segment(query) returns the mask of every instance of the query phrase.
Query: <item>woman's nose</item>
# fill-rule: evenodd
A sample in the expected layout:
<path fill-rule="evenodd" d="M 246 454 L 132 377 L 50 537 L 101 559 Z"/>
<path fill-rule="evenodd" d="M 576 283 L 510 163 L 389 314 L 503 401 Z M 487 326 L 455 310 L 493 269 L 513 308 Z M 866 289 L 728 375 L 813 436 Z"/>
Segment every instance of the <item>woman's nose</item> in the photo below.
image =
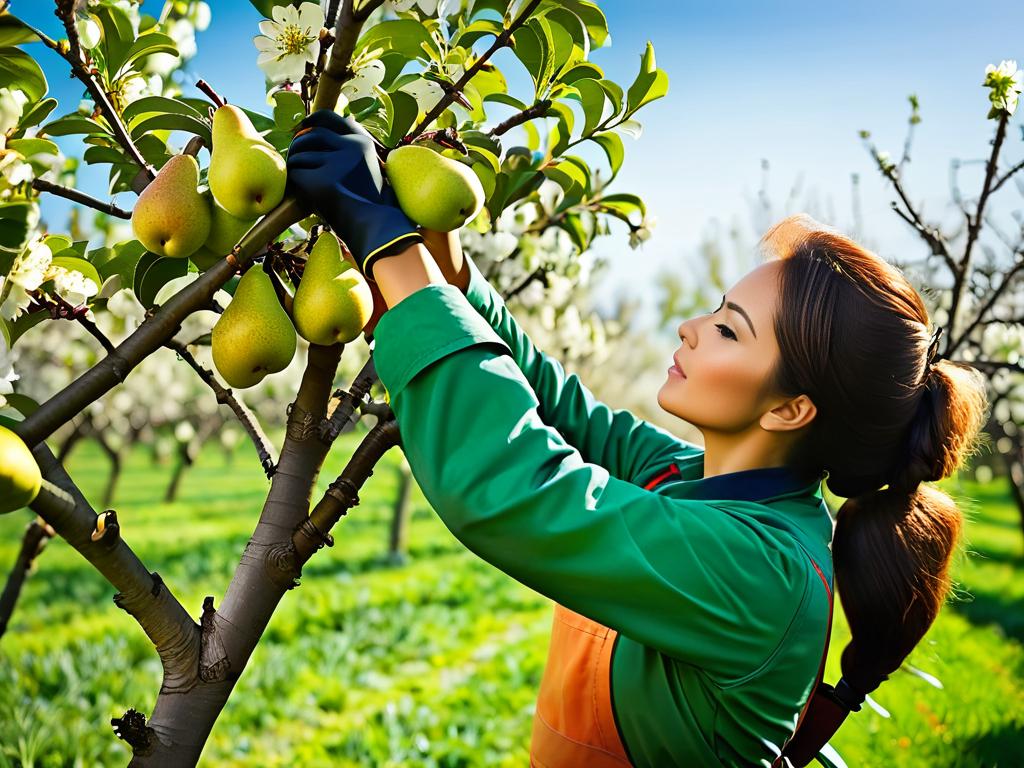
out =
<path fill-rule="evenodd" d="M 700 318 L 691 318 L 681 323 L 678 329 L 678 334 L 681 341 L 689 345 L 691 348 L 695 346 L 697 340 L 696 327 L 696 321 Z"/>

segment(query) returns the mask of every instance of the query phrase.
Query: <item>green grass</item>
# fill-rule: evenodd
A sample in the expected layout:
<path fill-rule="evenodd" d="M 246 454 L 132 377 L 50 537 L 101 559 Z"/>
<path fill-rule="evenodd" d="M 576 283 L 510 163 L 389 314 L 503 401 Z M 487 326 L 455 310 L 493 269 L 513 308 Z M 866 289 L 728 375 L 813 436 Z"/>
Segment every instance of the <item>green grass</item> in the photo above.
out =
<path fill-rule="evenodd" d="M 301 586 L 286 595 L 210 737 L 201 764 L 214 766 L 525 766 L 532 714 L 550 630 L 550 603 L 469 553 L 450 535 L 414 488 L 409 564 L 396 569 L 385 564 L 387 520 L 397 481 L 394 454 L 386 457 L 362 494 L 362 504 L 335 528 L 336 547 L 322 550 L 305 567 Z M 1024 740 L 1024 565 L 1018 516 L 1001 483 L 951 486 L 970 516 L 968 554 L 957 567 L 958 593 L 909 662 L 943 680 L 943 691 L 910 674 L 896 673 L 873 697 L 892 714 L 887 720 L 868 708 L 850 718 L 833 742 L 850 766 L 1020 766 Z M 59 538 L 48 545 L 28 582 L 0 651 L 0 766 L 124 766 L 130 753 L 112 734 L 108 721 L 131 707 L 150 713 L 161 680 L 157 656 L 134 621 L 112 604 L 113 588 Z M 221 452 L 209 449 L 186 477 L 177 503 L 160 502 L 172 467 L 153 466 L 144 451 L 131 455 L 115 502 L 123 535 L 151 570 L 157 570 L 194 617 L 198 617 L 204 595 L 214 595 L 217 606 L 255 522 L 268 485 L 245 445 L 229 466 Z M 91 444 L 73 454 L 69 471 L 93 499 L 105 483 L 106 463 Z M 0 518 L 0 578 L 5 578 L 29 515 L 23 512 Z M 849 633 L 837 605 L 827 680 L 838 679 L 838 657 Z M 355 436 L 347 435 L 331 457 L 319 483 L 320 492 L 336 476 Z"/>

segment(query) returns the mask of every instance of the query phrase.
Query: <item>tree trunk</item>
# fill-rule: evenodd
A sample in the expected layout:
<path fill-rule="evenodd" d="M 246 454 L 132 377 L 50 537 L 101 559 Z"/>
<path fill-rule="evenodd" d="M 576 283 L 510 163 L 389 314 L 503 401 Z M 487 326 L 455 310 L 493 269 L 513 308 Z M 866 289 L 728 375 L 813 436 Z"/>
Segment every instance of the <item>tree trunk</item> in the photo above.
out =
<path fill-rule="evenodd" d="M 164 502 L 168 503 L 176 501 L 180 487 L 180 483 L 185 471 L 193 465 L 203 446 L 210 436 L 222 426 L 223 422 L 216 419 L 206 419 L 199 431 L 188 441 L 184 443 L 179 443 L 179 460 L 175 468 L 165 494 Z"/>
<path fill-rule="evenodd" d="M 111 463 L 111 467 L 106 488 L 104 492 L 102 504 L 106 510 L 112 506 L 115 491 L 121 473 L 122 465 L 122 459 L 121 452 L 113 448 L 107 440 L 102 431 L 97 430 L 94 434 L 95 438 L 102 449 L 107 455 Z"/>
<path fill-rule="evenodd" d="M 41 553 L 49 540 L 56 533 L 44 521 L 38 519 L 31 522 L 25 530 L 21 547 L 2 594 L 0 594 L 0 638 L 5 632 L 25 580 L 31 570 L 36 557 Z"/>
<path fill-rule="evenodd" d="M 388 561 L 395 565 L 402 565 L 406 559 L 408 530 L 411 510 L 409 502 L 412 479 L 411 471 L 407 461 L 403 455 L 397 471 L 399 476 L 399 487 L 392 513 L 389 542 Z"/>

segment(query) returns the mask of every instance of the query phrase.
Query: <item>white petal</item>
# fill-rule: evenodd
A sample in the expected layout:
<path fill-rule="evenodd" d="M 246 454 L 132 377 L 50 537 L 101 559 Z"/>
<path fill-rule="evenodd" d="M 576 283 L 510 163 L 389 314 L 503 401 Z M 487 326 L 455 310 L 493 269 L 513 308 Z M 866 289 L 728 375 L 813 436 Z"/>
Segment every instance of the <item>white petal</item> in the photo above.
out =
<path fill-rule="evenodd" d="M 311 35 L 316 36 L 321 28 L 323 27 L 324 15 L 322 8 L 318 5 L 310 2 L 305 2 L 300 5 L 298 10 L 299 24 L 300 28 L 309 31 Z"/>
<path fill-rule="evenodd" d="M 276 54 L 278 47 L 275 41 L 267 37 L 261 36 L 257 36 L 253 38 L 253 40 L 255 46 L 259 52 L 264 53 L 272 52 Z"/>
<path fill-rule="evenodd" d="M 280 26 L 273 21 L 265 20 L 259 23 L 259 29 L 261 33 L 269 38 L 274 38 L 280 33 Z"/>

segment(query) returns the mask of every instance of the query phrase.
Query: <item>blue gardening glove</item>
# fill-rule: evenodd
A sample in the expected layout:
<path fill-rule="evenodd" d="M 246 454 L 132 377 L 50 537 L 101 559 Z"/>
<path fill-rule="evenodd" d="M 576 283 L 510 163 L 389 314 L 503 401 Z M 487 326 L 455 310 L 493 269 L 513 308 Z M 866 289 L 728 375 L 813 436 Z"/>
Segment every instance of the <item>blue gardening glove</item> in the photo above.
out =
<path fill-rule="evenodd" d="M 352 253 L 361 272 L 372 282 L 372 265 L 380 258 L 399 253 L 415 243 L 423 242 L 415 224 L 402 212 L 394 192 L 383 175 L 372 138 L 357 122 L 329 110 L 320 110 L 304 120 L 299 134 L 291 143 L 287 163 L 289 185 L 299 201 L 320 215 L 344 241 Z"/>

